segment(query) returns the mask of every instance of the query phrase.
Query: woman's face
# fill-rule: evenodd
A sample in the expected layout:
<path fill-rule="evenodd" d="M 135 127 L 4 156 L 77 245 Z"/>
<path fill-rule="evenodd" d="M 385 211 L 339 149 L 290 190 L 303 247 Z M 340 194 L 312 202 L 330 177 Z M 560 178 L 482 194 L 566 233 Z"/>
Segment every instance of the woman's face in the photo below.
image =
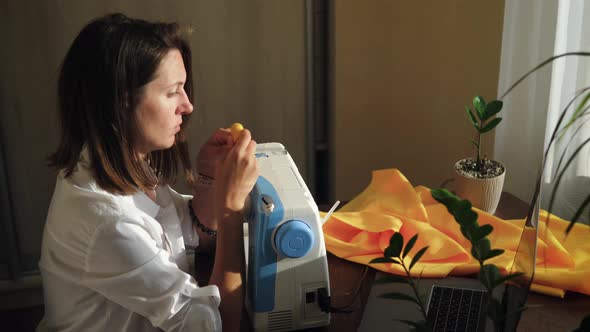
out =
<path fill-rule="evenodd" d="M 139 135 L 136 148 L 143 157 L 152 151 L 170 148 L 175 143 L 175 134 L 179 132 L 182 121 L 182 115 L 191 113 L 193 108 L 184 89 L 184 84 L 186 80 L 186 73 L 181 53 L 175 49 L 168 52 L 161 61 L 156 71 L 155 78 L 145 86 L 136 111 L 136 118 L 138 123 Z"/>

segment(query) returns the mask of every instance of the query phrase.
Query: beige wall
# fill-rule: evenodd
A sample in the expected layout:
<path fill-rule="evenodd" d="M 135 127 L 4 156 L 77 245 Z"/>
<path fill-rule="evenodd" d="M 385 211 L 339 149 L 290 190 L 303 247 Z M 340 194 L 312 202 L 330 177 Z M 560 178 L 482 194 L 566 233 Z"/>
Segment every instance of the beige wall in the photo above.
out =
<path fill-rule="evenodd" d="M 474 135 L 464 112 L 464 107 L 476 93 L 491 99 L 496 97 L 498 80 L 504 1 L 483 1 L 449 0 L 443 1 L 338 0 L 331 1 L 332 69 L 333 88 L 331 95 L 334 152 L 333 191 L 335 199 L 348 200 L 364 189 L 369 182 L 372 169 L 399 168 L 411 183 L 437 187 L 444 180 L 452 176 L 452 166 L 456 160 L 475 154 L 469 139 Z M 483 148 L 490 158 L 493 150 L 493 134 L 484 139 Z"/>

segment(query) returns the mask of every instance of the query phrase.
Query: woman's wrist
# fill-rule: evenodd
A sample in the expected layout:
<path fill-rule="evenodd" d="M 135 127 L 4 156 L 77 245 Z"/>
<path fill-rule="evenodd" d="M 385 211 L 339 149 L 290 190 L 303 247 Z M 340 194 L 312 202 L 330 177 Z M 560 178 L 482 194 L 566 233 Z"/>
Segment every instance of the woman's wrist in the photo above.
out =
<path fill-rule="evenodd" d="M 217 231 L 217 223 L 215 219 L 215 214 L 213 210 L 214 202 L 213 180 L 200 176 L 199 176 L 194 186 L 194 195 L 189 204 L 193 214 L 195 218 L 191 218 L 195 227 L 204 233 L 210 235 L 211 232 L 207 232 L 207 230 Z M 202 225 L 202 227 L 198 225 Z"/>
<path fill-rule="evenodd" d="M 193 199 L 189 199 L 188 204 L 189 214 L 193 225 L 204 233 L 208 235 L 209 236 L 216 236 L 217 234 L 217 227 L 213 228 L 211 228 L 203 224 L 199 218 L 198 218 L 194 208 Z"/>
<path fill-rule="evenodd" d="M 241 211 L 236 211 L 229 209 L 219 209 L 216 213 L 215 219 L 219 222 L 217 223 L 218 229 L 220 229 L 222 233 L 233 233 L 237 232 L 241 234 L 243 227 L 243 216 Z"/>
<path fill-rule="evenodd" d="M 208 187 L 212 187 L 214 182 L 214 178 L 213 177 L 203 173 L 199 172 L 196 174 L 198 174 L 196 182 L 196 186 L 197 185 Z"/>

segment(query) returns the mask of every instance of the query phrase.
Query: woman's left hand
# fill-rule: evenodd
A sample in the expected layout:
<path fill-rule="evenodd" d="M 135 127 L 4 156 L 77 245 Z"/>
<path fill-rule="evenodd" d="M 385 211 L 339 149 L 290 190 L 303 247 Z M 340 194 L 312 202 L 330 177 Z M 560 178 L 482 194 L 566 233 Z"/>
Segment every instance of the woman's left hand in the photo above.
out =
<path fill-rule="evenodd" d="M 196 165 L 198 173 L 213 178 L 216 171 L 216 165 L 218 160 L 224 160 L 227 154 L 233 145 L 233 140 L 230 132 L 228 129 L 220 128 L 215 131 L 210 137 L 205 144 L 202 145 L 198 154 L 196 162 Z"/>

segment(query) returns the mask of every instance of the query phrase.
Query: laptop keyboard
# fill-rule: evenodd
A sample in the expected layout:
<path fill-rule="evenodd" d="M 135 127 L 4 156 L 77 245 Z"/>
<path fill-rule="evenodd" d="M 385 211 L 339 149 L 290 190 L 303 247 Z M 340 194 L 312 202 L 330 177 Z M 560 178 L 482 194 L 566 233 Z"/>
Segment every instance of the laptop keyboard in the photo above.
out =
<path fill-rule="evenodd" d="M 482 315 L 483 307 L 488 294 L 484 291 L 438 286 L 434 285 L 432 290 L 428 308 L 428 320 L 433 323 L 433 331 L 484 331 L 485 315 Z"/>

